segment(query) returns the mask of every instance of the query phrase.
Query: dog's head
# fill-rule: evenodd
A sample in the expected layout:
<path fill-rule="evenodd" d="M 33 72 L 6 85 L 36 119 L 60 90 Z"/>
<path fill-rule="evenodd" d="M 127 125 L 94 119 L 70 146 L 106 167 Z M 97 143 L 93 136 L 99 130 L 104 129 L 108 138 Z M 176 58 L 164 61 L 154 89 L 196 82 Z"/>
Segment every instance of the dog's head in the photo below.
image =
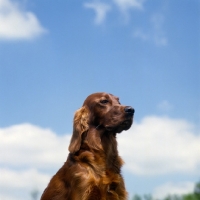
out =
<path fill-rule="evenodd" d="M 102 129 L 104 130 L 106 134 L 112 133 L 116 134 L 121 132 L 124 130 L 128 130 L 131 126 L 133 121 L 134 109 L 129 106 L 125 106 L 121 105 L 118 98 L 111 94 L 105 93 L 94 93 L 87 97 L 83 104 L 83 105 L 80 109 L 76 111 L 74 118 L 73 135 L 70 143 L 69 150 L 71 153 L 75 153 L 80 149 L 81 141 L 81 137 L 83 133 L 87 131 L 91 128 Z"/>

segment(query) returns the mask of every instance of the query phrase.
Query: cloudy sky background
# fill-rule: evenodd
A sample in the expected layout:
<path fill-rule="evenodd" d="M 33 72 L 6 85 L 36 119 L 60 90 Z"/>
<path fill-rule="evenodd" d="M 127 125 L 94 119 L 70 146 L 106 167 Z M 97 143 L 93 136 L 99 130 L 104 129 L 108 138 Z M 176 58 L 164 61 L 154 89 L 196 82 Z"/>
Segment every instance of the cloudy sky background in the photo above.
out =
<path fill-rule="evenodd" d="M 66 159 L 68 152 L 68 146 L 72 130 L 72 121 L 74 112 L 81 107 L 83 100 L 91 93 L 101 91 L 109 92 L 119 96 L 122 104 L 133 106 L 136 111 L 134 124 L 131 129 L 118 135 L 119 151 L 126 163 L 123 170 L 126 185 L 130 195 L 151 193 L 155 197 L 160 198 L 168 194 L 182 194 L 192 191 L 195 183 L 200 180 L 200 109 L 199 104 L 200 100 L 199 37 L 199 30 L 200 4 L 199 0 L 108 0 L 60 1 L 28 0 L 0 0 L 0 200 L 16 200 L 31 199 L 30 194 L 33 190 L 43 191 L 52 175 L 56 172 Z"/>

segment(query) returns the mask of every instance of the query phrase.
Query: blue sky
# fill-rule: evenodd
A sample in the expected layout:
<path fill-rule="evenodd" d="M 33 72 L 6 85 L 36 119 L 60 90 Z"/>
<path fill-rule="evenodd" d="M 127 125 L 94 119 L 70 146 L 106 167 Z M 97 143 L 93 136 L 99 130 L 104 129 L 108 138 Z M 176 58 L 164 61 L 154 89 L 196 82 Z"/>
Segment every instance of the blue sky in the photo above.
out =
<path fill-rule="evenodd" d="M 41 191 L 55 171 L 62 165 L 66 157 L 69 139 L 72 129 L 72 121 L 74 112 L 80 107 L 87 96 L 94 92 L 104 91 L 118 95 L 123 104 L 132 106 L 136 109 L 135 120 L 132 129 L 121 134 L 118 139 L 120 151 L 126 162 L 123 171 L 127 187 L 131 196 L 135 193 L 152 193 L 158 197 L 173 191 L 180 193 L 191 190 L 193 184 L 199 180 L 200 175 L 197 169 L 200 165 L 199 157 L 200 153 L 200 109 L 199 105 L 200 97 L 199 26 L 199 8 L 200 4 L 199 0 L 106 0 L 60 1 L 28 0 L 0 0 L 0 135 L 1 139 L 0 170 L 6 174 L 4 178 L 0 178 L 0 185 L 4 186 L 0 191 L 0 198 L 16 200 L 25 199 L 32 188 L 39 184 Z M 21 173 L 21 186 L 13 185 L 9 177 L 18 177 Z M 25 180 L 33 175 L 39 178 L 31 182 L 29 187 L 25 185 Z M 56 152 L 51 152 L 50 143 L 56 148 L 58 152 L 62 152 L 63 157 L 56 156 Z M 52 160 L 46 159 L 44 152 L 53 153 Z M 41 159 L 37 154 L 42 154 L 44 163 L 40 164 Z M 34 162 L 29 161 L 31 156 L 35 158 Z M 15 194 L 10 194 L 11 187 Z M 52 167 L 46 165 L 50 162 Z"/>

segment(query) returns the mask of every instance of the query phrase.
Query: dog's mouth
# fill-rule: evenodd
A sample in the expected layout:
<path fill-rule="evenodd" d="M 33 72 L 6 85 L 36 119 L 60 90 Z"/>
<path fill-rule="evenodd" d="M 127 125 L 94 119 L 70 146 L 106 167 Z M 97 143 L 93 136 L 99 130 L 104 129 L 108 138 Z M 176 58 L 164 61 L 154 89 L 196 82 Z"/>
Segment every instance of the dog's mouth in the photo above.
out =
<path fill-rule="evenodd" d="M 117 125 L 113 125 L 109 126 L 111 125 L 107 125 L 106 124 L 105 129 L 110 132 L 113 131 L 117 133 L 119 133 L 124 130 L 128 130 L 132 124 L 133 118 L 128 118 L 130 119 L 127 119 Z"/>
<path fill-rule="evenodd" d="M 126 120 L 121 123 L 122 126 L 128 126 L 131 122 L 133 120 L 128 119 L 130 120 Z"/>
<path fill-rule="evenodd" d="M 133 118 L 129 118 L 129 119 L 124 120 L 121 124 L 120 126 L 123 130 L 127 130 L 131 127 L 133 120 Z"/>

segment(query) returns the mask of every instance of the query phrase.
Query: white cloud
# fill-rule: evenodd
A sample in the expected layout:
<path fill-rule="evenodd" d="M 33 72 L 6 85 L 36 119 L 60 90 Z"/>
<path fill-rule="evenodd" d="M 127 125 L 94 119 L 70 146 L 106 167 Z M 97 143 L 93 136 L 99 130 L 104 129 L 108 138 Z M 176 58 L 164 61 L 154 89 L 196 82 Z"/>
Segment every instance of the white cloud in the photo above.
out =
<path fill-rule="evenodd" d="M 1 176 L 0 179 L 0 187 L 3 188 L 7 187 L 14 188 L 19 188 L 17 189 L 23 188 L 27 188 L 31 190 L 36 187 L 36 186 L 40 188 L 42 186 L 46 185 L 49 181 L 49 176 L 38 172 L 38 171 L 34 169 L 30 169 L 21 171 L 17 171 L 6 169 L 0 169 Z M 13 181 L 13 180 L 17 180 L 18 181 Z"/>
<path fill-rule="evenodd" d="M 190 182 L 180 182 L 176 183 L 168 182 L 169 183 L 165 183 L 165 184 L 155 188 L 153 193 L 153 197 L 156 199 L 163 199 L 161 198 L 165 197 L 169 195 L 182 195 L 192 193 L 194 189 L 194 183 Z"/>
<path fill-rule="evenodd" d="M 95 1 L 90 3 L 86 3 L 83 5 L 87 8 L 93 9 L 94 10 L 96 14 L 95 21 L 96 24 L 100 24 L 103 23 L 106 17 L 107 13 L 111 10 L 111 6 L 110 6 L 107 4 L 103 3 L 99 1 Z"/>
<path fill-rule="evenodd" d="M 158 110 L 162 111 L 167 112 L 173 109 L 173 107 L 167 100 L 163 100 L 163 101 L 159 103 L 157 107 L 158 109 Z"/>
<path fill-rule="evenodd" d="M 149 41 L 154 43 L 155 45 L 160 46 L 164 46 L 168 45 L 168 40 L 164 31 L 164 27 L 163 29 L 164 23 L 164 15 L 162 14 L 156 14 L 158 13 L 154 14 L 150 17 L 150 28 L 146 31 L 145 31 L 141 28 L 136 28 L 133 32 L 133 37 L 136 38 L 140 39 L 144 41 Z"/>
<path fill-rule="evenodd" d="M 102 24 L 105 20 L 108 13 L 109 12 L 115 8 L 113 7 L 118 7 L 121 12 L 125 18 L 125 22 L 129 21 L 129 13 L 130 9 L 144 10 L 144 4 L 145 0 L 112 0 L 112 4 L 109 0 L 109 3 L 105 3 L 101 0 L 95 0 L 89 3 L 84 3 L 84 7 L 87 8 L 92 9 L 94 10 L 96 15 L 95 18 L 95 22 L 97 25 Z M 147 19 L 150 19 L 150 28 L 145 31 L 140 27 L 139 28 L 135 28 L 133 32 L 133 37 L 144 41 L 148 41 L 152 42 L 158 46 L 164 46 L 168 45 L 168 40 L 165 33 L 164 28 L 164 24 L 165 20 L 164 16 L 161 12 L 159 13 L 155 13 Z"/>
<path fill-rule="evenodd" d="M 31 12 L 26 11 L 20 8 L 19 4 L 16 3 L 16 0 L 15 2 L 10 0 L 0 0 L 0 39 L 30 39 L 38 36 L 42 34 L 47 31 L 40 25 L 40 24 L 36 16 Z"/>
<path fill-rule="evenodd" d="M 197 173 L 198 169 L 200 166 L 200 134 L 195 133 L 194 126 L 190 123 L 184 120 L 176 119 L 171 119 L 167 117 L 162 117 L 150 116 L 145 118 L 139 123 L 134 123 L 132 128 L 126 132 L 119 135 L 119 146 L 120 152 L 125 161 L 125 168 L 129 169 L 133 174 L 146 175 L 153 175 L 166 174 L 175 172 L 182 173 Z"/>
<path fill-rule="evenodd" d="M 143 9 L 143 6 L 144 0 L 113 0 L 116 5 L 123 11 L 126 11 L 131 8 L 142 9 Z"/>
<path fill-rule="evenodd" d="M 16 170 L 12 170 L 0 168 L 0 175 L 1 173 L 0 180 L 0 199 L 9 200 L 13 200 L 30 199 L 30 193 L 34 190 L 38 190 L 39 194 L 40 196 L 42 192 L 42 191 L 47 185 L 50 179 L 50 175 L 43 174 L 34 169 L 22 170 L 24 171 Z"/>
<path fill-rule="evenodd" d="M 19 124 L 21 125 L 16 125 L 6 128 L 0 128 L 0 133 L 0 199 L 9 200 L 13 200 L 30 199 L 30 194 L 32 190 L 37 189 L 39 190 L 40 194 L 44 189 L 49 181 L 51 176 L 61 167 L 67 158 L 69 141 L 71 136 L 69 135 L 58 136 L 49 129 L 45 129 L 29 124 Z"/>
<path fill-rule="evenodd" d="M 32 167 L 42 169 L 50 169 L 58 167 L 64 162 L 68 153 L 68 149 L 69 141 L 71 136 L 68 135 L 58 136 L 49 129 L 43 129 L 39 127 L 29 124 L 20 124 L 22 125 L 17 125 L 6 128 L 0 129 L 0 164 L 3 165 L 15 167 Z"/>
<path fill-rule="evenodd" d="M 143 5 L 145 0 L 112 0 L 109 4 L 104 2 L 100 0 L 94 0 L 94 1 L 90 3 L 86 3 L 83 5 L 87 8 L 93 9 L 94 10 L 96 14 L 95 21 L 96 24 L 101 24 L 105 21 L 107 13 L 115 6 L 117 6 L 122 13 L 127 17 L 128 11 L 133 8 L 136 9 L 142 10 L 143 9 Z"/>

